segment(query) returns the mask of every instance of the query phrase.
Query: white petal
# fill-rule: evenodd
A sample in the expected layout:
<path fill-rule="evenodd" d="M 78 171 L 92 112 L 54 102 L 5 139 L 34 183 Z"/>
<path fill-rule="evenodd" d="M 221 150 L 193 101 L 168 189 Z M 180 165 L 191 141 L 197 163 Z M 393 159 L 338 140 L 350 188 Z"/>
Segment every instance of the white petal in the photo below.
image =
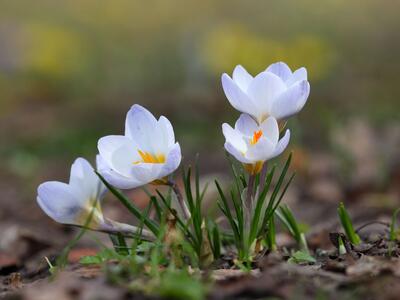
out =
<path fill-rule="evenodd" d="M 279 135 L 279 127 L 277 122 L 275 118 L 271 117 L 268 118 L 261 123 L 260 127 L 263 133 L 263 137 L 267 138 L 273 145 L 276 145 L 278 143 Z"/>
<path fill-rule="evenodd" d="M 228 100 L 232 106 L 236 109 L 241 112 L 247 113 L 254 116 L 257 112 L 257 108 L 252 100 L 248 96 L 245 92 L 243 92 L 239 86 L 226 74 L 223 74 L 221 79 L 222 83 L 223 89 Z"/>
<path fill-rule="evenodd" d="M 75 218 L 82 210 L 82 202 L 73 191 L 70 186 L 64 183 L 55 181 L 51 181 L 40 184 L 38 188 L 38 193 L 37 200 L 39 205 L 46 214 L 50 217 L 57 222 L 67 224 L 75 224 Z"/>
<path fill-rule="evenodd" d="M 173 128 L 170 122 L 166 117 L 162 116 L 159 118 L 158 125 L 158 129 L 160 133 L 162 140 L 162 147 L 165 148 L 161 150 L 164 150 L 159 152 L 165 153 L 167 149 L 174 145 L 175 143 L 175 137 Z"/>
<path fill-rule="evenodd" d="M 247 136 L 251 136 L 255 133 L 254 132 L 258 130 L 258 125 L 257 123 L 250 115 L 246 114 L 241 114 L 238 120 L 236 121 L 235 126 L 235 130 L 237 130 L 241 132 L 243 134 Z"/>
<path fill-rule="evenodd" d="M 159 173 L 160 178 L 167 176 L 172 173 L 179 167 L 181 160 L 182 156 L 181 155 L 181 149 L 179 143 L 176 143 L 171 149 L 168 154 L 166 161 L 166 163 L 164 164 L 160 174 Z"/>
<path fill-rule="evenodd" d="M 88 161 L 82 158 L 77 158 L 74 162 L 71 167 L 70 178 L 69 184 L 78 191 L 82 193 L 81 198 L 89 198 L 96 199 L 99 191 L 100 183 L 101 183 L 98 177 L 95 173 L 93 168 Z"/>
<path fill-rule="evenodd" d="M 286 86 L 282 80 L 277 76 L 271 73 L 267 72 L 262 72 L 254 78 L 249 87 L 248 93 L 251 98 L 257 105 L 258 108 L 257 115 L 260 122 L 260 117 L 265 115 L 270 112 L 271 106 L 274 101 L 280 94 L 286 90 Z"/>
<path fill-rule="evenodd" d="M 282 79 L 284 81 L 285 81 L 292 75 L 292 71 L 291 70 L 287 65 L 286 63 L 282 62 L 278 62 L 273 64 L 272 64 L 265 70 L 268 72 L 270 72 L 276 75 Z"/>
<path fill-rule="evenodd" d="M 256 144 L 249 147 L 248 150 L 245 155 L 248 160 L 250 160 L 254 163 L 258 161 L 264 161 L 268 159 L 272 154 L 274 152 L 275 146 L 268 139 L 264 138 L 260 138 L 260 139 Z"/>
<path fill-rule="evenodd" d="M 235 67 L 232 78 L 235 83 L 245 92 L 247 91 L 249 85 L 253 78 L 241 65 L 239 65 Z"/>
<path fill-rule="evenodd" d="M 289 87 L 296 83 L 300 81 L 307 80 L 307 70 L 303 67 L 298 69 L 288 78 L 289 79 L 285 82 L 288 87 Z"/>
<path fill-rule="evenodd" d="M 142 185 L 141 182 L 136 179 L 132 177 L 127 177 L 120 174 L 109 168 L 104 168 L 99 170 L 99 173 L 103 176 L 105 180 L 113 186 L 120 189 L 132 189 Z"/>
<path fill-rule="evenodd" d="M 285 150 L 288 145 L 288 144 L 290 140 L 290 130 L 288 129 L 285 134 L 284 137 L 281 138 L 281 140 L 279 140 L 277 147 L 276 147 L 273 155 L 271 158 L 278 156 Z"/>
<path fill-rule="evenodd" d="M 303 107 L 309 95 L 310 89 L 310 84 L 306 81 L 302 81 L 297 83 L 292 86 L 275 100 L 271 108 L 271 115 L 277 119 L 281 119 L 286 118 L 295 114 L 299 112 Z"/>
<path fill-rule="evenodd" d="M 148 152 L 153 153 L 157 152 L 157 144 L 159 140 L 158 131 L 158 123 L 154 116 L 146 109 L 139 105 L 133 105 L 129 111 L 127 115 L 125 127 L 125 135 L 135 141 L 138 146 L 140 150 Z"/>
<path fill-rule="evenodd" d="M 224 146 L 227 152 L 233 156 L 239 161 L 243 163 L 252 163 L 252 161 L 246 158 L 242 152 L 229 142 L 225 142 Z"/>
<path fill-rule="evenodd" d="M 96 155 L 96 168 L 98 172 L 101 170 L 107 169 L 109 168 L 108 166 L 100 154 Z M 107 191 L 107 187 L 103 184 L 99 178 L 98 194 L 97 198 L 100 200 L 104 197 Z M 96 175 L 97 177 L 97 174 Z"/>
<path fill-rule="evenodd" d="M 98 149 L 100 154 L 108 166 L 116 171 L 116 172 L 129 177 L 130 172 L 130 168 L 133 163 L 142 160 L 138 153 L 138 146 L 130 138 L 123 136 L 107 136 L 102 138 L 98 142 Z"/>
<path fill-rule="evenodd" d="M 159 179 L 163 176 L 160 175 L 163 168 L 164 164 L 156 163 L 142 163 L 140 164 L 134 165 L 131 171 L 131 175 L 139 184 L 136 186 L 144 185 L 149 183 L 157 179 Z"/>
<path fill-rule="evenodd" d="M 103 159 L 106 164 L 111 167 L 113 154 L 116 150 L 122 147 L 124 147 L 128 145 L 132 145 L 134 152 L 137 152 L 137 146 L 135 142 L 129 138 L 124 136 L 118 135 L 109 135 L 111 136 L 106 136 L 99 139 L 98 144 L 98 148 L 99 152 Z"/>
<path fill-rule="evenodd" d="M 246 152 L 247 150 L 247 146 L 243 138 L 242 134 L 238 131 L 233 129 L 229 124 L 225 123 L 222 126 L 222 131 L 227 143 L 231 144 L 234 147 L 239 151 L 242 152 Z"/>
<path fill-rule="evenodd" d="M 109 168 L 109 166 L 104 159 L 100 154 L 97 154 L 96 157 L 96 167 L 97 171 L 98 171 Z"/>
<path fill-rule="evenodd" d="M 141 163 L 133 165 L 131 171 L 131 177 L 139 183 L 135 186 L 145 185 L 155 180 L 161 179 L 166 176 L 167 176 L 176 170 L 180 164 L 181 160 L 181 151 L 179 143 L 177 143 L 169 150 L 165 163 Z"/>

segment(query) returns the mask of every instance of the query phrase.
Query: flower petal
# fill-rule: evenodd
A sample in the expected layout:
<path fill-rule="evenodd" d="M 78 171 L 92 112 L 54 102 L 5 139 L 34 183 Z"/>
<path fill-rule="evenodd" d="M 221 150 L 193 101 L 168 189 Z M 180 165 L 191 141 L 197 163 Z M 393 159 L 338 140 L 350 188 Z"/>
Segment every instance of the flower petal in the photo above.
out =
<path fill-rule="evenodd" d="M 102 155 L 97 154 L 96 157 L 96 168 L 99 173 L 100 171 L 101 170 L 107 169 L 109 168 L 104 160 L 101 156 Z M 108 190 L 106 186 L 101 181 L 99 177 L 98 179 L 99 181 L 98 193 L 97 194 L 97 199 L 102 200 Z M 95 175 L 98 177 L 97 174 Z"/>
<path fill-rule="evenodd" d="M 250 83 L 253 79 L 253 78 L 241 65 L 237 65 L 234 70 L 232 78 L 235 83 L 240 87 L 243 92 L 246 92 Z"/>
<path fill-rule="evenodd" d="M 279 135 L 279 127 L 277 122 L 275 118 L 273 117 L 269 117 L 269 118 L 263 121 L 260 126 L 263 132 L 263 137 L 267 138 L 273 145 L 276 145 L 278 143 Z"/>
<path fill-rule="evenodd" d="M 135 104 L 131 108 L 128 113 L 126 118 L 125 131 L 125 135 L 137 143 L 136 144 L 140 146 L 140 150 L 148 152 L 153 153 L 157 152 L 157 144 L 159 140 L 158 132 L 158 122 L 152 114 L 148 110 L 143 107 L 139 105 Z"/>
<path fill-rule="evenodd" d="M 288 145 L 288 144 L 290 140 L 290 130 L 288 129 L 283 137 L 279 140 L 278 144 L 275 149 L 273 156 L 271 158 L 278 156 L 285 150 Z"/>
<path fill-rule="evenodd" d="M 222 131 L 227 143 L 231 144 L 234 147 L 239 151 L 243 153 L 247 151 L 247 146 L 243 138 L 242 134 L 238 131 L 233 129 L 229 124 L 225 123 L 222 126 Z"/>
<path fill-rule="evenodd" d="M 274 153 L 275 147 L 269 140 L 265 138 L 261 138 L 256 144 L 248 148 L 248 150 L 245 155 L 246 158 L 254 163 L 260 161 L 264 161 L 266 160 Z"/>
<path fill-rule="evenodd" d="M 65 224 L 75 224 L 75 218 L 82 210 L 83 205 L 81 200 L 77 196 L 73 190 L 68 184 L 60 182 L 54 181 L 50 181 L 41 184 L 38 188 L 38 192 L 37 201 L 39 205 L 46 214 L 50 217 L 57 222 Z"/>
<path fill-rule="evenodd" d="M 163 177 L 167 176 L 175 171 L 179 166 L 181 162 L 182 155 L 181 154 L 181 149 L 179 143 L 176 143 L 171 149 L 168 154 L 166 162 L 163 166 L 160 174 L 158 179 L 160 179 Z"/>
<path fill-rule="evenodd" d="M 159 152 L 164 153 L 171 147 L 175 144 L 175 138 L 174 131 L 172 125 L 169 120 L 165 117 L 161 116 L 158 121 L 158 130 L 160 133 L 161 138 L 160 142 L 161 146 L 164 149 L 159 149 L 158 153 Z"/>
<path fill-rule="evenodd" d="M 307 80 L 307 70 L 303 67 L 298 69 L 288 78 L 289 79 L 285 82 L 288 87 L 289 87 L 296 83 L 300 81 Z"/>
<path fill-rule="evenodd" d="M 246 114 L 241 114 L 238 120 L 236 121 L 235 126 L 235 130 L 237 130 L 244 135 L 248 136 L 252 136 L 254 133 L 254 132 L 258 130 L 258 125 L 257 123 L 250 115 Z"/>
<path fill-rule="evenodd" d="M 132 177 L 127 177 L 120 174 L 116 172 L 110 168 L 101 168 L 103 169 L 99 169 L 99 173 L 103 176 L 105 180 L 113 186 L 120 189 L 132 189 L 142 185 L 142 183 L 136 179 Z"/>
<path fill-rule="evenodd" d="M 272 64 L 265 70 L 268 72 L 270 72 L 278 76 L 279 77 L 284 81 L 285 81 L 292 75 L 292 71 L 291 70 L 286 63 L 282 62 L 279 62 Z"/>
<path fill-rule="evenodd" d="M 111 136 L 106 136 L 99 139 L 98 142 L 98 148 L 99 152 L 103 159 L 106 164 L 111 167 L 113 154 L 116 150 L 120 148 L 128 145 L 132 145 L 133 152 L 137 152 L 137 145 L 134 141 L 127 137 L 119 135 L 109 135 Z"/>
<path fill-rule="evenodd" d="M 229 142 L 225 142 L 224 146 L 227 152 L 233 156 L 239 161 L 243 163 L 252 163 L 252 161 L 246 158 L 243 152 L 242 152 L 237 148 Z"/>
<path fill-rule="evenodd" d="M 142 163 L 140 164 L 134 165 L 131 171 L 131 175 L 138 183 L 137 187 L 138 186 L 144 185 L 149 183 L 157 179 L 159 179 L 163 177 L 160 175 L 163 168 L 164 164 L 156 163 Z"/>
<path fill-rule="evenodd" d="M 83 158 L 77 158 L 72 165 L 71 168 L 69 184 L 78 191 L 83 194 L 78 198 L 83 199 L 89 198 L 96 199 L 98 195 L 99 189 L 101 186 L 101 182 L 98 177 L 95 173 L 93 168 L 87 160 Z"/>
<path fill-rule="evenodd" d="M 277 119 L 281 119 L 286 118 L 295 114 L 299 112 L 303 107 L 306 102 L 310 92 L 310 86 L 308 81 L 302 81 L 297 83 L 292 86 L 275 100 L 271 108 L 271 115 Z"/>
<path fill-rule="evenodd" d="M 123 136 L 107 136 L 101 138 L 98 142 L 98 149 L 100 154 L 108 166 L 116 171 L 116 172 L 129 177 L 131 167 L 134 162 L 142 160 L 138 152 L 138 148 L 134 141 L 127 137 Z"/>
<path fill-rule="evenodd" d="M 269 114 L 272 105 L 277 96 L 278 96 L 286 90 L 286 86 L 280 78 L 274 74 L 267 72 L 262 72 L 256 76 L 250 84 L 248 91 L 248 94 L 251 98 L 257 105 L 258 109 L 257 114 L 258 121 L 261 121 L 261 118 Z"/>
<path fill-rule="evenodd" d="M 252 100 L 248 96 L 227 74 L 223 74 L 221 79 L 222 83 L 223 89 L 228 100 L 232 106 L 236 109 L 241 112 L 247 113 L 254 116 L 257 112 L 257 108 Z"/>

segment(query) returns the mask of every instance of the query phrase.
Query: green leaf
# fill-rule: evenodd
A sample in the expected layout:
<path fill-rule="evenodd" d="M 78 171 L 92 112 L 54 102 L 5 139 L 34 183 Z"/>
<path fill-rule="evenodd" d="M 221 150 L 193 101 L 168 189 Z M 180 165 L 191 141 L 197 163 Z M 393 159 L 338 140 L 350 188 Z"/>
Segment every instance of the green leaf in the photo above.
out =
<path fill-rule="evenodd" d="M 154 235 L 158 236 L 159 230 L 158 225 L 152 220 L 147 217 L 144 217 L 143 213 L 124 195 L 118 190 L 112 186 L 103 178 L 101 174 L 96 171 L 96 173 L 100 179 L 106 186 L 110 191 L 133 215 L 139 219 L 139 220 L 143 218 L 144 224 L 152 231 Z"/>
<path fill-rule="evenodd" d="M 84 265 L 97 264 L 101 264 L 103 262 L 102 258 L 96 255 L 97 256 L 85 256 L 80 259 L 79 263 Z"/>
<path fill-rule="evenodd" d="M 397 216 L 400 211 L 400 207 L 393 212 L 393 213 L 390 225 L 390 231 L 389 235 L 390 241 L 395 241 L 397 239 L 396 228 L 396 224 Z"/>
<path fill-rule="evenodd" d="M 304 251 L 296 251 L 291 257 L 288 261 L 290 263 L 295 263 L 299 264 L 304 263 L 316 263 L 316 259 L 308 253 Z"/>
<path fill-rule="evenodd" d="M 357 245 L 361 242 L 361 240 L 357 233 L 355 231 L 352 222 L 348 213 L 342 201 L 339 205 L 338 212 L 339 218 L 341 222 L 343 228 L 345 232 L 347 237 L 352 244 Z"/>

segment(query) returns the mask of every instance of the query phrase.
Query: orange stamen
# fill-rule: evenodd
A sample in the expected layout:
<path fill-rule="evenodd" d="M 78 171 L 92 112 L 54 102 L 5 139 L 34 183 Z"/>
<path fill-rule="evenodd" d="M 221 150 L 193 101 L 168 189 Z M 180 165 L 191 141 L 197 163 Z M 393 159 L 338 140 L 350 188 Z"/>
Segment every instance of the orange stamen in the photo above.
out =
<path fill-rule="evenodd" d="M 134 164 L 143 163 L 165 163 L 165 156 L 166 155 L 162 154 L 155 155 L 148 152 L 143 152 L 145 151 L 138 150 L 138 152 L 142 160 L 134 162 Z"/>
<path fill-rule="evenodd" d="M 259 131 L 255 131 L 253 135 L 253 137 L 250 142 L 251 145 L 253 145 L 257 143 L 262 136 L 263 134 L 262 130 L 257 130 Z"/>

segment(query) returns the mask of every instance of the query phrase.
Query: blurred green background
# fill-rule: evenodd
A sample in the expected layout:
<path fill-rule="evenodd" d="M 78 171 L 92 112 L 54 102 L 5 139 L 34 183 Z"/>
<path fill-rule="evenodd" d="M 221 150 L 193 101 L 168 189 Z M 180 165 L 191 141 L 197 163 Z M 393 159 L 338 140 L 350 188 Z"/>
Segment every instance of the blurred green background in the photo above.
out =
<path fill-rule="evenodd" d="M 394 123 L 399 119 L 400 19 L 400 2 L 387 0 L 346 1 L 342 0 L 253 1 L 225 0 L 180 1 L 176 0 L 78 0 L 0 1 L 0 145 L 2 186 L 12 183 L 13 189 L 33 200 L 37 183 L 52 178 L 67 178 L 70 164 L 76 156 L 85 156 L 93 162 L 98 138 L 105 135 L 122 133 L 126 112 L 133 103 L 140 103 L 157 115 L 163 114 L 171 120 L 186 159 L 191 160 L 196 152 L 200 153 L 204 173 L 223 170 L 227 165 L 223 157 L 223 138 L 220 128 L 222 122 L 233 122 L 238 115 L 225 99 L 220 82 L 220 75 L 225 72 L 231 73 L 236 64 L 241 64 L 255 75 L 272 63 L 283 59 L 294 69 L 303 66 L 308 69 L 311 86 L 311 95 L 305 109 L 289 123 L 294 130 L 292 148 L 296 144 L 306 151 L 322 150 L 331 151 L 332 132 L 355 118 L 361 118 L 378 129 Z"/>

